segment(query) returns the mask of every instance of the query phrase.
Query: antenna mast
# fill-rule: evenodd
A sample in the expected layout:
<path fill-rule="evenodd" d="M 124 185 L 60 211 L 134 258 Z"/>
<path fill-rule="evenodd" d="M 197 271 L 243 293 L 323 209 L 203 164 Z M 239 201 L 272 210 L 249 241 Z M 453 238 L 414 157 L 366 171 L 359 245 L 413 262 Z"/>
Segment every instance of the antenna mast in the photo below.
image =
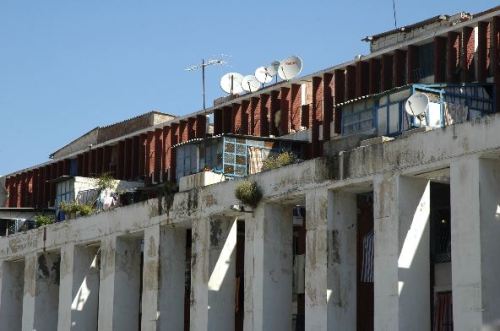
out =
<path fill-rule="evenodd" d="M 210 59 L 206 61 L 203 58 L 200 65 L 194 65 L 184 69 L 187 71 L 191 71 L 200 70 L 201 68 L 202 76 L 202 90 L 203 106 L 203 110 L 207 109 L 206 108 L 205 87 L 205 68 L 212 65 L 222 65 L 227 64 L 227 62 L 221 58 L 216 58 L 218 59 Z"/>

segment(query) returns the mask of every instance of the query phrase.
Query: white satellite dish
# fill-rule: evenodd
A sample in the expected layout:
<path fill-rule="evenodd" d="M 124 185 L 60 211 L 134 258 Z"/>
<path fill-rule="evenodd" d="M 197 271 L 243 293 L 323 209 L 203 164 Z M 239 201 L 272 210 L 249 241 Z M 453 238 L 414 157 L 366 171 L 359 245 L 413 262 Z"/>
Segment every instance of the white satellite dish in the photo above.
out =
<path fill-rule="evenodd" d="M 280 62 L 278 61 L 273 61 L 270 65 L 266 67 L 267 73 L 274 77 L 275 76 L 277 75 L 280 64 Z"/>
<path fill-rule="evenodd" d="M 254 75 L 248 75 L 244 77 L 242 81 L 242 89 L 248 92 L 254 92 L 260 89 L 261 85 L 261 84 Z"/>
<path fill-rule="evenodd" d="M 426 112 L 427 109 L 429 104 L 429 99 L 427 95 L 423 93 L 416 93 L 409 97 L 405 104 L 405 110 L 409 115 L 413 116 L 418 117 Z"/>
<path fill-rule="evenodd" d="M 243 78 L 244 77 L 240 74 L 235 72 L 229 72 L 231 73 L 227 73 L 221 78 L 220 83 L 221 88 L 227 93 L 232 94 L 238 94 L 242 92 L 243 92 L 242 85 L 241 85 Z"/>
<path fill-rule="evenodd" d="M 272 81 L 273 77 L 268 70 L 268 68 L 264 66 L 260 67 L 258 67 L 255 72 L 255 76 L 258 81 L 263 84 L 268 83 Z"/>
<path fill-rule="evenodd" d="M 279 77 L 284 80 L 288 80 L 292 79 L 298 75 L 299 75 L 302 69 L 302 60 L 297 56 L 292 56 L 290 57 L 285 59 L 281 61 L 279 66 L 278 73 Z"/>

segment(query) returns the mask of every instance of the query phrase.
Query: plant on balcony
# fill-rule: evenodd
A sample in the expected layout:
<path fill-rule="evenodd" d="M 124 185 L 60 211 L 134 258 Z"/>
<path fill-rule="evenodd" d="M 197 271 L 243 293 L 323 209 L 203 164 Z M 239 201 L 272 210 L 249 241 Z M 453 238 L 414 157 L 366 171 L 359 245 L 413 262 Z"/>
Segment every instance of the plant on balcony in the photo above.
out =
<path fill-rule="evenodd" d="M 253 181 L 243 180 L 237 184 L 235 191 L 235 197 L 239 200 L 244 204 L 254 208 L 256 207 L 262 198 L 262 193 L 257 183 Z"/>
<path fill-rule="evenodd" d="M 98 178 L 97 179 L 97 186 L 100 192 L 106 189 L 113 189 L 115 185 L 115 181 L 113 177 L 108 173 L 104 173 Z"/>
<path fill-rule="evenodd" d="M 291 152 L 286 151 L 275 155 L 269 156 L 267 159 L 263 160 L 263 165 L 262 169 L 265 170 L 270 170 L 279 168 L 296 162 L 296 158 L 294 154 Z"/>
<path fill-rule="evenodd" d="M 71 201 L 73 202 L 61 202 L 60 207 L 60 209 L 64 212 L 65 216 L 66 219 L 70 219 L 75 218 L 79 216 L 87 216 L 95 212 L 95 208 L 92 205 L 88 204 L 81 204 L 76 201 Z"/>
<path fill-rule="evenodd" d="M 34 216 L 35 224 L 36 222 L 36 227 L 40 227 L 46 225 L 51 224 L 55 222 L 55 220 L 54 216 L 44 215 L 40 215 L 42 214 Z"/>

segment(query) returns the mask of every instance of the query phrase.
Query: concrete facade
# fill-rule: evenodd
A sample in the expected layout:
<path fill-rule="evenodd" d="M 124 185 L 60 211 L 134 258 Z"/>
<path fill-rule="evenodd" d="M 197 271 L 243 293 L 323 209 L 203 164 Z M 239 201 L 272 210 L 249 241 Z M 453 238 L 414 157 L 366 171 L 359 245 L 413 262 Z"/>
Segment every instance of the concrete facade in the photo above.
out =
<path fill-rule="evenodd" d="M 182 329 L 185 322 L 184 295 L 187 231 L 191 228 L 192 250 L 191 257 L 190 324 L 191 330 L 234 330 L 236 219 L 245 221 L 245 241 L 244 330 L 292 330 L 292 206 L 302 203 L 306 205 L 305 327 L 311 330 L 356 330 L 356 246 L 357 193 L 373 192 L 374 248 L 374 330 L 431 330 L 429 251 L 430 185 L 436 181 L 449 183 L 451 192 L 453 321 L 456 330 L 476 330 L 499 316 L 500 287 L 496 284 L 498 240 L 498 206 L 500 202 L 500 144 L 496 138 L 500 129 L 500 116 L 493 116 L 447 128 L 417 133 L 387 142 L 356 148 L 340 157 L 316 159 L 251 176 L 261 186 L 264 198 L 250 214 L 232 211 L 229 207 L 237 202 L 231 193 L 239 181 L 230 181 L 175 194 L 172 209 L 159 215 L 157 198 L 92 216 L 52 225 L 0 239 L 1 281 L 0 323 L 8 323 L 16 329 L 79 330 L 137 330 L 140 322 L 144 330 Z"/>

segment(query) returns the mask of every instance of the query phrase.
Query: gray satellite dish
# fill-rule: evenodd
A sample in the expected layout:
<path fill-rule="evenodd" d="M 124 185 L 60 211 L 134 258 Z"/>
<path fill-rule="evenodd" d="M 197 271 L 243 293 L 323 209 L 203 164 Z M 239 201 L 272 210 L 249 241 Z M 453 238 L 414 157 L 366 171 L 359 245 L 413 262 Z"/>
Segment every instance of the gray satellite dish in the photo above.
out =
<path fill-rule="evenodd" d="M 268 70 L 268 67 L 263 66 L 258 68 L 257 68 L 255 72 L 255 76 L 258 81 L 263 84 L 268 83 L 272 81 L 273 77 Z"/>
<path fill-rule="evenodd" d="M 266 67 L 267 73 L 274 77 L 275 76 L 277 75 L 280 64 L 280 62 L 278 61 L 273 61 L 270 65 Z"/>
<path fill-rule="evenodd" d="M 260 89 L 261 85 L 261 84 L 254 75 L 248 75 L 244 77 L 242 81 L 242 89 L 248 92 L 254 92 Z"/>
<path fill-rule="evenodd" d="M 279 66 L 278 73 L 279 77 L 284 80 L 288 80 L 292 79 L 298 75 L 299 75 L 302 69 L 302 60 L 297 56 L 292 56 L 290 57 L 285 59 L 281 61 Z"/>
<path fill-rule="evenodd" d="M 243 76 L 240 74 L 235 72 L 231 72 L 226 74 L 221 78 L 220 83 L 221 88 L 227 93 L 232 94 L 238 94 L 242 92 L 243 92 L 242 85 Z"/>
<path fill-rule="evenodd" d="M 411 96 L 408 99 L 405 104 L 405 110 L 409 115 L 413 116 L 418 117 L 426 112 L 429 103 L 429 99 L 426 94 L 420 93 L 416 93 Z"/>

